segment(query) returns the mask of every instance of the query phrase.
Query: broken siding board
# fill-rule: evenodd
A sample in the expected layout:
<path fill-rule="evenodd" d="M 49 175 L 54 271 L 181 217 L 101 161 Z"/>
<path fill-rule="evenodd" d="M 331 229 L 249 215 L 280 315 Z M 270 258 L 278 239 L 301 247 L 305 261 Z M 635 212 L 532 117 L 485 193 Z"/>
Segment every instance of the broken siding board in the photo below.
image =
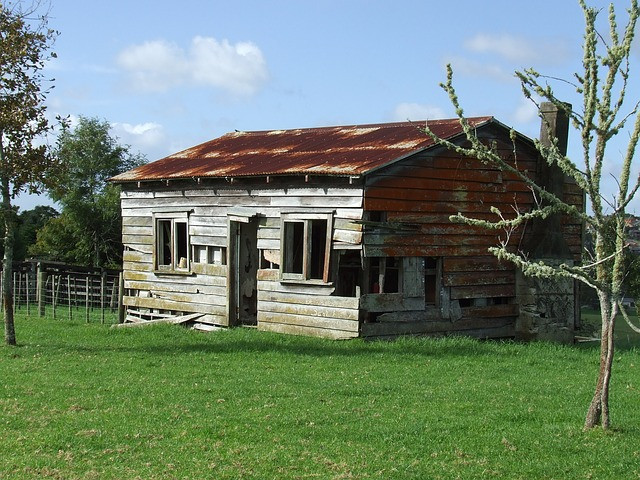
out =
<path fill-rule="evenodd" d="M 226 228 L 228 220 L 227 216 L 221 217 L 209 217 L 201 215 L 191 214 L 189 217 L 189 224 L 190 226 L 202 228 L 202 227 L 221 228 Z"/>
<path fill-rule="evenodd" d="M 124 288 L 133 289 L 141 291 L 154 292 L 173 292 L 187 294 L 198 294 L 213 295 L 221 297 L 225 297 L 227 293 L 227 289 L 226 286 L 216 286 L 205 284 L 207 283 L 188 285 L 157 282 L 139 281 L 126 280 L 124 283 Z"/>
<path fill-rule="evenodd" d="M 123 227 L 126 226 L 145 226 L 152 227 L 153 223 L 153 219 L 149 216 L 142 217 L 138 217 L 122 216 L 122 223 Z"/>
<path fill-rule="evenodd" d="M 499 237 L 493 232 L 489 235 L 432 235 L 417 233 L 407 233 L 403 235 L 375 233 L 365 233 L 363 238 L 365 245 L 396 246 L 410 246 L 414 245 L 435 246 L 473 246 L 477 245 L 482 246 L 489 247 L 497 245 Z"/>
<path fill-rule="evenodd" d="M 268 323 L 279 324 L 283 324 L 291 326 L 308 327 L 319 329 L 357 333 L 359 329 L 359 325 L 358 321 L 349 320 L 338 318 L 312 317 L 305 315 L 298 315 L 294 314 L 265 311 L 258 310 L 258 326 Z"/>
<path fill-rule="evenodd" d="M 358 321 L 358 310 L 323 306 L 319 305 L 312 305 L 296 303 L 290 303 L 281 298 L 274 301 L 259 300 L 258 307 L 259 311 L 275 313 L 282 313 L 306 316 L 312 318 L 325 318 Z"/>
<path fill-rule="evenodd" d="M 357 208 L 362 206 L 362 197 L 331 197 L 327 196 L 317 197 L 294 197 L 272 198 L 270 205 L 284 207 L 298 207 L 331 208 L 335 208 L 339 207 L 343 208 L 348 207 Z"/>
<path fill-rule="evenodd" d="M 451 291 L 451 300 L 481 298 L 504 297 L 515 297 L 515 284 L 506 284 L 504 285 L 484 285 L 462 286 L 450 287 Z"/>
<path fill-rule="evenodd" d="M 289 283 L 285 283 L 265 281 L 258 280 L 258 290 L 282 292 L 285 293 L 299 293 L 309 295 L 319 295 L 328 296 L 332 295 L 336 288 L 331 284 L 321 285 Z"/>
<path fill-rule="evenodd" d="M 457 179 L 443 179 L 419 178 L 409 176 L 391 175 L 377 175 L 368 180 L 368 187 L 366 191 L 368 195 L 370 189 L 375 188 L 401 188 L 421 190 L 466 191 L 481 192 L 498 193 L 506 191 L 506 185 L 502 183 L 462 182 Z M 523 188 L 521 191 L 529 191 Z"/>
<path fill-rule="evenodd" d="M 260 322 L 260 319 L 258 322 L 258 330 L 276 333 L 281 333 L 294 335 L 311 336 L 336 340 L 354 338 L 358 336 L 357 332 L 327 329 L 303 326 L 264 322 Z"/>
<path fill-rule="evenodd" d="M 154 193 L 150 191 L 128 190 L 122 190 L 120 195 L 122 199 L 128 199 L 149 198 L 153 198 Z"/>
<path fill-rule="evenodd" d="M 125 245 L 124 243 L 125 251 L 128 249 L 132 251 L 135 251 L 148 254 L 152 254 L 153 252 L 153 244 L 142 244 L 126 243 Z"/>
<path fill-rule="evenodd" d="M 189 276 L 158 274 L 154 272 L 138 271 L 124 270 L 123 275 L 125 280 L 157 282 L 171 283 L 187 285 L 195 284 L 195 276 Z M 209 285 L 226 285 L 226 277 L 209 276 L 204 279 Z"/>
<path fill-rule="evenodd" d="M 499 261 L 496 256 L 484 256 L 480 257 L 459 258 L 453 257 L 443 259 L 443 271 L 448 272 L 482 271 L 503 270 L 513 270 L 514 266 L 512 263 Z"/>
<path fill-rule="evenodd" d="M 169 301 L 182 304 L 190 304 L 207 305 L 225 307 L 226 303 L 226 290 L 220 297 L 210 294 L 186 292 L 182 291 L 163 290 L 158 288 L 150 289 L 152 296 L 147 298 L 156 299 L 164 301 Z"/>
<path fill-rule="evenodd" d="M 334 242 L 338 242 L 356 245 L 362 244 L 363 232 L 355 232 L 350 230 L 346 230 L 334 229 L 332 239 Z"/>
<path fill-rule="evenodd" d="M 463 318 L 485 318 L 508 317 L 518 317 L 520 308 L 518 304 L 502 304 L 500 305 L 493 305 L 481 307 L 468 307 L 461 309 Z"/>
<path fill-rule="evenodd" d="M 130 244 L 147 245 L 153 245 L 153 235 L 122 235 L 122 243 L 126 245 Z"/>
<path fill-rule="evenodd" d="M 515 271 L 491 271 L 483 272 L 477 271 L 474 272 L 445 273 L 443 276 L 443 282 L 445 286 L 460 286 L 481 285 L 504 284 L 515 284 Z"/>
<path fill-rule="evenodd" d="M 143 236 L 153 236 L 153 226 L 140 226 L 122 225 L 122 235 L 130 235 L 134 236 L 138 235 Z"/>
<path fill-rule="evenodd" d="M 384 246 L 386 245 L 368 245 L 365 241 L 363 248 L 365 256 L 370 257 L 393 256 L 401 256 L 405 257 L 410 256 L 445 257 L 451 257 L 458 256 L 462 257 L 471 256 L 478 256 L 488 253 L 487 246 L 438 246 L 424 245 L 420 246 L 412 245 Z"/>
<path fill-rule="evenodd" d="M 392 337 L 402 335 L 407 335 L 424 334 L 429 335 L 448 334 L 455 333 L 470 336 L 477 338 L 502 338 L 513 337 L 515 334 L 515 319 L 502 319 L 498 322 L 494 322 L 482 324 L 478 324 L 478 320 L 465 321 L 464 319 L 456 322 L 438 321 L 392 322 L 366 323 L 362 325 L 361 336 L 366 337 Z"/>
<path fill-rule="evenodd" d="M 367 190 L 367 198 L 408 200 L 421 202 L 428 201 L 443 202 L 441 201 L 454 202 L 471 202 L 476 203 L 483 202 L 487 208 L 494 203 L 502 204 L 515 202 L 519 205 L 527 204 L 532 202 L 533 198 L 530 192 L 515 192 L 511 191 L 502 193 L 484 192 L 472 191 L 468 189 L 454 190 L 445 190 L 441 188 L 436 190 L 418 189 L 411 189 L 395 187 L 391 188 L 375 187 Z"/>
<path fill-rule="evenodd" d="M 227 235 L 227 229 L 226 225 L 224 226 L 197 225 L 193 225 L 190 218 L 189 223 L 189 235 L 194 236 L 224 237 L 228 236 Z"/>
<path fill-rule="evenodd" d="M 476 214 L 477 213 L 489 213 L 489 208 L 493 206 L 504 212 L 512 211 L 513 203 L 508 202 L 502 203 L 497 203 L 490 205 L 479 202 L 474 203 L 470 202 L 452 202 L 448 201 L 438 202 L 425 202 L 409 200 L 395 199 L 384 199 L 365 197 L 364 204 L 366 210 L 395 211 L 421 212 L 432 213 L 445 213 L 450 215 L 454 215 L 458 213 Z"/>
<path fill-rule="evenodd" d="M 362 309 L 371 312 L 383 312 L 425 310 L 424 298 L 407 298 L 401 293 L 379 293 L 377 294 L 365 294 L 360 297 L 360 305 Z"/>
<path fill-rule="evenodd" d="M 153 264 L 149 262 L 150 263 L 135 262 L 127 261 L 123 261 L 123 271 L 148 272 L 153 272 L 155 269 Z"/>
<path fill-rule="evenodd" d="M 145 253 L 136 251 L 126 250 L 123 253 L 123 259 L 124 261 L 144 263 L 152 263 L 152 255 Z"/>
<path fill-rule="evenodd" d="M 258 293 L 258 301 L 275 302 L 281 302 L 289 304 L 293 304 L 339 308 L 345 310 L 358 311 L 359 307 L 359 299 L 355 297 L 321 296 L 313 296 L 295 293 L 271 291 L 260 291 Z"/>
<path fill-rule="evenodd" d="M 228 266 L 224 265 L 209 264 L 192 262 L 191 269 L 193 273 L 211 276 L 214 277 L 222 277 L 226 278 L 228 271 Z M 206 281 L 206 277 L 202 279 Z"/>
<path fill-rule="evenodd" d="M 258 239 L 257 242 L 257 248 L 263 250 L 275 250 L 279 251 L 281 242 L 280 239 Z"/>
<path fill-rule="evenodd" d="M 208 246 L 223 247 L 227 247 L 228 241 L 226 236 L 222 237 L 204 236 L 190 236 L 190 243 L 193 245 Z"/>
<path fill-rule="evenodd" d="M 123 300 L 124 305 L 141 308 L 146 308 L 186 312 L 200 313 L 215 314 L 221 316 L 226 316 L 226 306 L 222 306 L 209 304 L 200 304 L 188 302 L 179 302 L 157 298 L 149 297 L 137 297 L 125 296 Z"/>

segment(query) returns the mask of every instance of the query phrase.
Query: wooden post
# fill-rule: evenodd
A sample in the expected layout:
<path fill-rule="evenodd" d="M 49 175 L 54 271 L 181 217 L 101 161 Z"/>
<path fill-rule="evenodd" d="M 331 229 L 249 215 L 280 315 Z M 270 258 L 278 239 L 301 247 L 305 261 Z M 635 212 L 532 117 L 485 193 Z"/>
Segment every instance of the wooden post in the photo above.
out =
<path fill-rule="evenodd" d="M 104 324 L 105 322 L 105 277 L 106 273 L 103 269 L 101 273 L 100 294 L 100 299 L 101 319 L 101 323 Z"/>
<path fill-rule="evenodd" d="M 30 290 L 29 286 L 30 282 L 30 272 L 26 272 L 26 283 L 25 287 L 26 291 L 26 304 L 27 316 L 31 315 L 30 314 Z"/>
<path fill-rule="evenodd" d="M 118 281 L 118 323 L 125 323 L 125 308 L 123 303 L 124 291 L 124 283 L 123 272 L 120 271 Z"/>
<path fill-rule="evenodd" d="M 36 291 L 37 300 L 38 304 L 38 315 L 41 317 L 45 315 L 46 291 L 46 274 L 43 267 L 40 261 L 37 266 Z"/>
<path fill-rule="evenodd" d="M 16 308 L 19 308 L 20 304 L 21 291 L 22 273 L 23 272 L 14 272 L 14 313 L 16 310 Z M 16 283 L 16 279 L 17 277 L 17 281 Z"/>
<path fill-rule="evenodd" d="M 71 321 L 73 316 L 72 311 L 71 292 L 71 288 L 70 275 L 67 275 L 67 282 L 68 308 L 68 312 L 69 320 Z"/>
<path fill-rule="evenodd" d="M 15 314 L 16 308 L 16 280 L 17 272 L 13 272 L 13 293 L 14 293 L 13 297 L 13 301 L 12 306 L 14 314 Z"/>
<path fill-rule="evenodd" d="M 87 323 L 89 323 L 89 285 L 90 277 L 87 273 L 86 280 L 86 292 L 85 301 L 85 318 Z"/>
<path fill-rule="evenodd" d="M 52 292 L 51 290 L 52 296 L 52 301 L 53 319 L 56 319 L 56 276 L 55 274 L 51 276 L 52 284 Z"/>

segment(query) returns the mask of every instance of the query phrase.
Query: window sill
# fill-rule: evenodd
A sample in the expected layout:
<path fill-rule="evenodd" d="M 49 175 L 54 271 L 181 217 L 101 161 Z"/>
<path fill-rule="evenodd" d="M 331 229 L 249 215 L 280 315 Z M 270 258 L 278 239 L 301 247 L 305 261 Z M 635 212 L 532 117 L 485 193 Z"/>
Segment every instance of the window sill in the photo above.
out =
<path fill-rule="evenodd" d="M 195 274 L 194 272 L 186 270 L 159 270 L 157 269 L 153 271 L 157 275 L 178 276 L 194 276 Z"/>
<path fill-rule="evenodd" d="M 325 282 L 320 279 L 294 279 L 282 278 L 279 280 L 281 284 L 302 285 L 307 285 L 320 286 L 331 287 L 334 285 L 333 282 Z"/>

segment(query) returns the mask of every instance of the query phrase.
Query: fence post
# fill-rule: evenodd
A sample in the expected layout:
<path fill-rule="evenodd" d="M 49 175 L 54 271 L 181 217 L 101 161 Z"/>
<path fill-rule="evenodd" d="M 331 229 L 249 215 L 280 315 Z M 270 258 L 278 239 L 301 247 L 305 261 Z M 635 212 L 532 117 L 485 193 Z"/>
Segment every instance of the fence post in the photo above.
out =
<path fill-rule="evenodd" d="M 104 324 L 105 322 L 105 279 L 106 273 L 103 269 L 101 272 L 100 289 L 100 299 L 101 319 L 101 323 Z"/>
<path fill-rule="evenodd" d="M 16 282 L 17 272 L 13 272 L 13 291 L 12 289 L 13 295 L 13 301 L 12 306 L 14 314 L 15 314 L 16 308 Z"/>
<path fill-rule="evenodd" d="M 90 288 L 89 285 L 90 277 L 88 274 L 85 279 L 86 281 L 85 310 L 85 318 L 87 323 L 89 323 L 89 292 Z"/>
<path fill-rule="evenodd" d="M 25 284 L 26 290 L 26 304 L 27 316 L 31 315 L 30 314 L 30 290 L 29 286 L 30 282 L 30 269 L 26 274 L 26 286 Z"/>
<path fill-rule="evenodd" d="M 70 275 L 67 275 L 67 281 L 68 309 L 68 316 L 70 321 L 71 321 L 73 316 L 72 312 L 71 291 Z"/>
<path fill-rule="evenodd" d="M 38 305 L 38 315 L 41 317 L 45 315 L 46 291 L 46 273 L 41 263 L 38 261 L 37 268 L 37 274 L 36 285 L 37 293 L 36 293 Z"/>
<path fill-rule="evenodd" d="M 118 323 L 125 323 L 125 308 L 123 303 L 124 291 L 124 283 L 123 272 L 120 272 L 118 279 Z"/>
<path fill-rule="evenodd" d="M 52 301 L 53 319 L 56 319 L 56 276 L 55 274 L 51 276 L 52 282 L 52 292 L 51 290 L 52 297 Z"/>

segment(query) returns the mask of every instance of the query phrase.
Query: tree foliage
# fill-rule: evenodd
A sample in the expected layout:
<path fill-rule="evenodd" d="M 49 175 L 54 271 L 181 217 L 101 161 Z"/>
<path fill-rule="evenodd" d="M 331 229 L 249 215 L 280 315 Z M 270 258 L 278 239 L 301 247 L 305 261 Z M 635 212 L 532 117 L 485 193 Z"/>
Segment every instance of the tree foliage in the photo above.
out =
<path fill-rule="evenodd" d="M 601 333 L 600 366 L 594 394 L 585 419 L 585 430 L 600 424 L 604 428 L 610 427 L 609 390 L 614 349 L 613 336 L 616 319 L 620 314 L 630 322 L 622 303 L 626 266 L 627 237 L 625 228 L 626 210 L 640 186 L 640 178 L 631 178 L 632 165 L 640 135 L 640 111 L 638 101 L 627 99 L 627 87 L 630 81 L 632 44 L 640 11 L 637 0 L 630 0 L 627 25 L 620 32 L 613 4 L 608 9 L 607 34 L 598 32 L 598 17 L 601 11 L 580 0 L 585 19 L 582 70 L 575 74 L 574 87 L 581 107 L 574 109 L 556 96 L 548 78 L 531 69 L 516 73 L 521 83 L 524 95 L 540 108 L 540 99 L 550 102 L 569 117 L 573 126 L 581 135 L 582 159 L 572 159 L 563 154 L 555 137 L 548 145 L 536 143 L 541 156 L 549 165 L 557 167 L 583 189 L 593 211 L 590 215 L 533 181 L 529 176 L 501 158 L 499 153 L 476 137 L 466 120 L 454 86 L 452 68 L 448 67 L 447 81 L 442 86 L 452 100 L 470 146 L 460 146 L 435 138 L 443 145 L 515 174 L 525 182 L 539 201 L 538 207 L 528 211 L 515 209 L 515 216 L 505 215 L 496 208 L 490 210 L 498 216 L 494 222 L 458 215 L 451 217 L 453 221 L 505 231 L 504 241 L 489 250 L 499 258 L 513 262 L 527 275 L 544 278 L 564 277 L 578 280 L 596 291 L 602 316 Z M 506 240 L 514 230 L 533 220 L 546 218 L 555 214 L 567 215 L 583 221 L 593 234 L 594 248 L 590 257 L 581 265 L 547 263 L 530 257 L 525 252 L 512 250 Z M 607 203 L 602 180 L 604 172 L 614 171 L 617 166 L 617 190 L 612 201 Z M 618 156 L 607 148 L 617 136 L 624 136 L 626 146 Z M 613 239 L 613 248 L 607 248 L 607 240 Z M 618 160 L 608 162 L 614 155 Z M 511 133 L 515 143 L 515 132 Z"/>
<path fill-rule="evenodd" d="M 26 189 L 36 191 L 48 177 L 47 173 L 56 160 L 48 154 L 47 144 L 37 142 L 51 129 L 45 113 L 44 99 L 48 93 L 42 71 L 46 61 L 55 54 L 49 52 L 57 32 L 48 28 L 47 15 L 37 17 L 36 10 L 39 5 L 35 3 L 28 7 L 21 3 L 12 4 L 4 2 L 0 4 L 0 192 L 2 199 L 2 211 L 4 223 L 3 290 L 3 309 L 5 321 L 5 341 L 9 344 L 16 344 L 12 305 L 12 268 L 16 215 L 11 203 L 18 193 Z"/>
<path fill-rule="evenodd" d="M 122 253 L 119 187 L 109 183 L 109 178 L 143 163 L 144 157 L 129 153 L 129 147 L 121 145 L 109 134 L 110 126 L 108 122 L 94 118 L 81 117 L 74 129 L 66 125 L 60 134 L 55 152 L 63 167 L 55 173 L 53 186 L 49 191 L 49 196 L 63 207 L 60 216 L 49 221 L 39 233 L 36 244 L 29 249 L 32 255 L 78 264 L 104 267 L 121 265 Z"/>

